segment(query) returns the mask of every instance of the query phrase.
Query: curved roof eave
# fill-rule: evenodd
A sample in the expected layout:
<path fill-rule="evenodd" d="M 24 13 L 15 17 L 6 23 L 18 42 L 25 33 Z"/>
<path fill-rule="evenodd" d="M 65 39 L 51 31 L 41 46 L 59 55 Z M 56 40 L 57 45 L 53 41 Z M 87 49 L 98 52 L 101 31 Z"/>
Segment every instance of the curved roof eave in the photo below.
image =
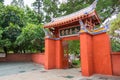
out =
<path fill-rule="evenodd" d="M 50 22 L 44 25 L 44 28 L 56 27 L 62 25 L 66 23 L 69 23 L 75 20 L 79 20 L 83 18 L 83 17 L 87 17 L 89 15 L 94 12 L 97 13 L 95 11 L 96 5 L 98 0 L 95 0 L 91 5 L 83 9 L 68 15 L 56 18 L 55 18 Z M 98 16 L 96 16 L 97 18 L 98 20 Z M 96 13 L 95 15 L 97 15 Z"/>

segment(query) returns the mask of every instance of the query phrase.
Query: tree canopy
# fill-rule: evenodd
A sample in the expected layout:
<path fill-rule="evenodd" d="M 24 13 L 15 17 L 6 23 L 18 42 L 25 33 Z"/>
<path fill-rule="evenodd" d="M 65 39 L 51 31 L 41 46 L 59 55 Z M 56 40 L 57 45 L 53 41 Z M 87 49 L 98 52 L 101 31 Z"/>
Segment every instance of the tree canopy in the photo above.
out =
<path fill-rule="evenodd" d="M 118 14 L 116 19 L 112 20 L 110 26 L 110 28 L 108 32 L 111 36 L 111 40 L 112 48 L 113 51 L 120 51 L 120 14 Z"/>
<path fill-rule="evenodd" d="M 10 4 L 12 5 L 5 6 L 5 5 L 0 3 L 0 48 L 2 48 L 6 54 L 7 53 L 10 51 L 14 52 L 15 53 L 21 53 L 30 51 L 32 52 L 37 51 L 41 51 L 41 52 L 43 51 L 44 39 L 43 40 L 44 36 L 44 33 L 42 29 L 41 22 L 39 22 L 40 16 L 36 12 L 32 10 L 28 7 L 27 6 L 23 8 L 23 7 L 18 6 L 19 3 L 19 5 L 24 2 L 19 2 L 20 0 L 16 1 L 18 0 L 12 0 L 14 1 Z M 31 36 L 26 36 L 26 34 L 29 35 Z M 33 31 L 37 33 L 34 34 Z M 27 44 L 25 43 L 29 43 L 29 45 Z M 17 40 L 19 39 L 22 41 Z M 21 40 L 22 37 L 23 40 Z M 24 34 L 25 32 L 25 36 Z"/>
<path fill-rule="evenodd" d="M 53 18 L 61 16 L 70 14 L 88 6 L 92 4 L 94 0 L 66 0 L 66 1 L 62 3 L 58 0 L 35 0 L 35 2 L 33 4 L 33 9 L 29 8 L 28 6 L 24 6 L 24 0 L 12 0 L 11 4 L 6 6 L 6 5 L 3 4 L 4 0 L 0 0 L 0 48 L 4 50 L 5 53 L 12 51 L 15 53 L 22 52 L 27 52 L 32 51 L 30 52 L 38 51 L 42 52 L 44 49 L 44 33 L 42 27 L 43 25 L 41 24 L 48 22 L 50 22 Z M 110 1 L 103 0 L 99 0 L 97 6 L 96 10 L 103 22 L 106 18 L 107 18 L 112 14 L 117 13 L 115 12 L 120 12 L 120 0 L 108 0 Z M 120 27 L 119 25 L 120 22 L 119 15 L 118 18 L 112 22 L 110 30 L 110 35 L 111 35 L 115 37 L 120 38 L 120 35 L 118 35 Z M 78 53 L 79 46 L 78 48 L 79 43 L 74 41 L 70 41 L 69 44 L 70 49 L 72 54 L 73 53 L 72 51 L 73 49 L 77 52 L 74 53 Z M 72 46 L 74 46 L 78 49 L 76 49 Z M 116 43 L 115 40 L 114 42 Z M 117 32 L 114 32 L 115 31 Z"/>
<path fill-rule="evenodd" d="M 0 3 L 3 3 L 4 1 L 5 0 L 0 0 Z"/>
<path fill-rule="evenodd" d="M 120 14 L 118 14 L 116 19 L 112 20 L 110 25 L 110 29 L 109 32 L 111 36 L 118 38 L 120 38 Z"/>
<path fill-rule="evenodd" d="M 37 50 L 43 52 L 44 51 L 43 46 L 44 48 L 44 33 L 41 26 L 43 25 L 37 25 L 28 23 L 27 26 L 22 29 L 22 34 L 21 32 L 20 36 L 17 37 L 16 43 L 19 47 L 20 46 L 21 49 L 22 47 L 22 50 L 26 50 L 24 49 L 29 50 L 32 52 L 33 49 L 33 51 Z"/>
<path fill-rule="evenodd" d="M 61 4 L 59 0 L 36 0 L 35 3 L 36 3 L 35 8 L 36 9 L 41 12 L 44 16 L 44 20 L 45 18 L 44 22 L 48 22 L 53 18 L 58 17 L 64 15 L 70 14 L 79 10 L 88 6 L 92 4 L 95 0 L 66 0 L 66 1 L 62 3 Z M 111 16 L 111 14 L 115 14 L 113 13 L 118 12 L 120 11 L 120 7 L 119 3 L 120 5 L 120 0 L 108 0 L 110 1 L 102 0 L 98 0 L 97 9 L 96 9 L 100 16 L 100 17 L 102 20 L 103 21 L 107 18 Z"/>

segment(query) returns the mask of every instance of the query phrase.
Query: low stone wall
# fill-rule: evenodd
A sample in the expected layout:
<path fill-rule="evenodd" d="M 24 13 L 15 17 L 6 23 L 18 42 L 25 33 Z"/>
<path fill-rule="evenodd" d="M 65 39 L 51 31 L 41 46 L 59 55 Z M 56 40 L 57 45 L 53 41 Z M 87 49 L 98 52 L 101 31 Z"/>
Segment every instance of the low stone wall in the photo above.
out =
<path fill-rule="evenodd" d="M 0 62 L 27 62 L 32 61 L 39 64 L 43 64 L 44 66 L 44 60 L 45 62 L 44 57 L 44 53 L 36 53 L 32 54 L 28 53 L 26 54 L 9 54 L 5 57 L 1 57 L 0 60 Z"/>
<path fill-rule="evenodd" d="M 35 54 L 32 54 L 32 61 L 39 64 L 43 64 L 44 66 L 45 57 L 44 53 L 39 53 Z"/>
<path fill-rule="evenodd" d="M 5 57 L 0 58 L 0 62 L 13 62 L 26 61 L 32 61 L 31 56 L 31 54 L 9 54 Z"/>
<path fill-rule="evenodd" d="M 114 75 L 120 76 L 120 52 L 112 52 L 111 57 L 112 62 L 113 74 Z"/>

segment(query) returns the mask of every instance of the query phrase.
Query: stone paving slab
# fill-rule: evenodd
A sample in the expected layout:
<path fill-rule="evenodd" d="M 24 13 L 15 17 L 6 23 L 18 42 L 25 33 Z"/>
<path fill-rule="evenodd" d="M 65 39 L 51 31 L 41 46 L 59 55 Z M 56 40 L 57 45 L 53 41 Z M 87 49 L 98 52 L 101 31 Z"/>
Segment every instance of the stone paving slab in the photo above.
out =
<path fill-rule="evenodd" d="M 26 72 L 35 70 L 39 69 L 37 70 L 43 69 L 40 67 L 44 67 L 43 66 L 30 62 L 0 62 L 0 77 L 3 76 L 14 74 Z"/>
<path fill-rule="evenodd" d="M 16 71 L 16 73 L 6 74 L 6 75 L 5 74 L 0 76 L 0 80 L 120 80 L 120 76 L 114 76 L 114 77 L 113 76 L 104 76 L 104 75 L 94 75 L 90 77 L 84 77 L 81 75 L 80 69 L 77 69 L 77 68 L 71 68 L 71 69 L 59 69 L 59 70 L 58 69 L 53 69 L 53 70 L 46 70 L 43 68 L 43 66 L 37 64 L 34 64 L 34 63 L 21 63 L 21 64 L 18 64 L 18 63 L 17 64 L 16 63 L 14 64 L 14 63 L 12 65 L 9 64 L 9 66 L 8 67 L 6 66 L 5 67 L 0 64 L 2 67 L 0 67 L 0 70 L 4 70 L 6 73 L 7 71 L 5 71 L 5 70 L 10 70 L 11 69 L 11 72 L 14 71 L 15 72 Z M 22 67 L 22 69 L 24 69 L 25 70 L 25 72 L 23 71 L 23 72 L 18 72 L 21 71 L 21 69 L 19 70 L 19 68 L 17 68 L 17 65 L 18 65 L 18 67 Z M 2 74 L 2 72 L 0 71 L 0 74 Z M 10 67 L 10 69 L 8 67 Z M 6 69 L 4 70 L 4 68 Z M 9 73 L 10 71 L 8 71 Z M 14 68 L 15 68 L 15 71 Z M 24 68 L 24 67 L 26 67 Z M 1 69 L 1 68 L 3 68 Z M 8 64 L 7 64 L 8 65 Z M 14 66 L 13 65 L 14 65 Z M 12 67 L 13 66 L 13 67 Z M 15 66 L 16 66 L 16 67 Z"/>

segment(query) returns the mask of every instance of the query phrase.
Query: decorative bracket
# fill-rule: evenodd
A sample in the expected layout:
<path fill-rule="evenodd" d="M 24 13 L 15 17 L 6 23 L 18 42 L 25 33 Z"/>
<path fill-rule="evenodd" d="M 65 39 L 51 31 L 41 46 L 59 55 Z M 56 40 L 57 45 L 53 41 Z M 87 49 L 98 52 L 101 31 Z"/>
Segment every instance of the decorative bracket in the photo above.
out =
<path fill-rule="evenodd" d="M 43 28 L 44 34 L 45 32 L 45 37 L 48 38 L 52 38 L 52 34 L 47 30 Z"/>
<path fill-rule="evenodd" d="M 80 31 L 80 33 L 87 32 L 86 26 L 84 24 L 80 19 L 79 23 L 81 28 Z"/>

